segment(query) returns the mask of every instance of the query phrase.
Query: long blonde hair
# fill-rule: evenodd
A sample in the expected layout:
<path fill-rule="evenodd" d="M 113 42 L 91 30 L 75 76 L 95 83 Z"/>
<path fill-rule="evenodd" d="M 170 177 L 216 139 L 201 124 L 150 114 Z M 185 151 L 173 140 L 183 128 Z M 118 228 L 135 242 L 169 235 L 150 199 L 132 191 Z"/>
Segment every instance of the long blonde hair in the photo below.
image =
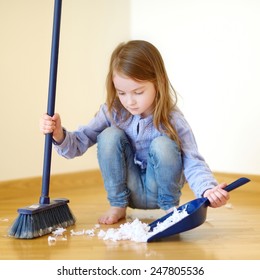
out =
<path fill-rule="evenodd" d="M 180 141 L 177 133 L 171 122 L 171 113 L 175 110 L 177 101 L 177 95 L 170 83 L 163 60 L 160 53 L 157 48 L 147 41 L 139 40 L 133 40 L 126 43 L 119 44 L 113 52 L 111 56 L 108 75 L 106 81 L 107 97 L 106 102 L 110 113 L 115 112 L 119 114 L 124 110 L 122 105 L 117 95 L 113 82 L 113 76 L 115 72 L 120 73 L 136 81 L 148 81 L 153 83 L 157 92 L 156 95 L 153 117 L 154 126 L 159 130 L 166 134 L 180 146 Z M 125 120 L 130 117 L 130 113 L 126 115 Z"/>

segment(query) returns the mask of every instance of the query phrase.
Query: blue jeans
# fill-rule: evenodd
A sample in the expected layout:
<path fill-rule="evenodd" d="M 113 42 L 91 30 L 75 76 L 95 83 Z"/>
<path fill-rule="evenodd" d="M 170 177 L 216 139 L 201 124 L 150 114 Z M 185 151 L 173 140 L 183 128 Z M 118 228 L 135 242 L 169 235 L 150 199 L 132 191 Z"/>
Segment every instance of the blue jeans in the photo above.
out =
<path fill-rule="evenodd" d="M 180 198 L 182 185 L 179 183 L 182 175 L 182 163 L 181 154 L 176 143 L 166 136 L 161 136 L 154 139 L 151 143 L 147 160 L 147 169 L 141 169 L 139 165 L 135 164 L 133 150 L 129 140 L 123 130 L 113 127 L 109 127 L 102 132 L 98 137 L 98 159 L 105 187 L 110 205 L 116 207 L 128 207 L 142 209 L 159 209 L 167 210 L 174 206 L 178 206 Z"/>

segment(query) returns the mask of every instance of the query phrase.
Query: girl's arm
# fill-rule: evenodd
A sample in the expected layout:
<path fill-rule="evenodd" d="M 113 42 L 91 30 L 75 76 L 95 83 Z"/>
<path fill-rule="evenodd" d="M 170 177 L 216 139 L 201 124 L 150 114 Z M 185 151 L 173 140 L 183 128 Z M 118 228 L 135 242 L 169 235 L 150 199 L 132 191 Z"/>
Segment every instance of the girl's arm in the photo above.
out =
<path fill-rule="evenodd" d="M 189 185 L 193 191 L 197 198 L 203 196 L 208 198 L 210 202 L 212 207 L 218 207 L 226 203 L 229 197 L 228 193 L 222 189 L 227 185 L 224 183 L 219 185 L 208 165 L 198 150 L 197 144 L 193 133 L 188 123 L 181 112 L 177 111 L 174 116 L 176 128 L 182 144 L 182 148 L 183 168 L 185 177 Z"/>
<path fill-rule="evenodd" d="M 70 159 L 75 157 L 80 156 L 86 152 L 88 148 L 95 144 L 97 141 L 97 136 L 106 128 L 111 125 L 107 112 L 107 108 L 106 105 L 101 105 L 100 109 L 93 119 L 86 125 L 80 126 L 77 130 L 73 131 L 67 131 L 62 127 L 60 118 L 58 114 L 55 114 L 54 120 L 51 117 L 44 115 L 40 125 L 43 133 L 53 133 L 54 147 L 58 154 L 66 158 Z"/>

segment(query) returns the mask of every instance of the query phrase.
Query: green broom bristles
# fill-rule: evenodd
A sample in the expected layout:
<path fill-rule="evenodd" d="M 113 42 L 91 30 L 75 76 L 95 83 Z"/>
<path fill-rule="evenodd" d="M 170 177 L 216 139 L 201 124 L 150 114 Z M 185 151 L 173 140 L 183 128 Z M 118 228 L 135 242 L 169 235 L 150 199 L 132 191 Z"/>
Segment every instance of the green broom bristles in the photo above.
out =
<path fill-rule="evenodd" d="M 48 204 L 37 204 L 33 205 L 23 208 L 18 209 L 19 215 L 13 224 L 9 231 L 9 236 L 12 236 L 16 238 L 26 239 L 30 239 L 42 236 L 50 233 L 59 227 L 66 227 L 70 226 L 74 224 L 76 220 L 74 216 L 71 212 L 67 203 L 70 201 L 66 199 L 59 199 L 57 200 L 53 200 Z"/>

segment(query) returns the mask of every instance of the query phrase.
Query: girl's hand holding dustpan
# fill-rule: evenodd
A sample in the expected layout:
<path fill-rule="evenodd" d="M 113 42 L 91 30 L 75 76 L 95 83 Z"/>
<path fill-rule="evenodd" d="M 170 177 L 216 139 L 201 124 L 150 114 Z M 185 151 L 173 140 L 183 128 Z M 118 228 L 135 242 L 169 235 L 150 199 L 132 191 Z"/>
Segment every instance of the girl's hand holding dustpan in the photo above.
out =
<path fill-rule="evenodd" d="M 211 207 L 215 208 L 220 207 L 226 204 L 229 198 L 230 198 L 229 193 L 225 190 L 224 189 L 227 185 L 226 183 L 222 183 L 211 189 L 206 190 L 203 195 L 203 197 L 205 197 L 209 200 L 210 204 Z"/>

